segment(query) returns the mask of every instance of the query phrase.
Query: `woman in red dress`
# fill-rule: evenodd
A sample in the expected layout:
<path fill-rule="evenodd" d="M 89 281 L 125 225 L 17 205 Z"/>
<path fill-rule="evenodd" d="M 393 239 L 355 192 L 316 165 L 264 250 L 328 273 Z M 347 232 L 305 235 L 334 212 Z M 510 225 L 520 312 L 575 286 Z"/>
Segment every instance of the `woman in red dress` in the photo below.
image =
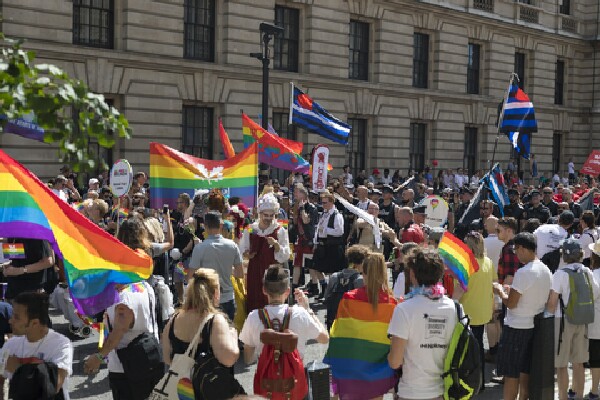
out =
<path fill-rule="evenodd" d="M 248 257 L 247 282 L 246 286 L 247 290 L 246 310 L 249 314 L 252 310 L 263 308 L 267 303 L 267 298 L 262 291 L 262 282 L 264 274 L 270 265 L 286 263 L 290 257 L 290 248 L 287 230 L 278 223 L 276 217 L 280 207 L 278 202 L 273 194 L 269 193 L 262 196 L 258 203 L 259 219 L 245 230 L 239 245 L 243 255 Z"/>

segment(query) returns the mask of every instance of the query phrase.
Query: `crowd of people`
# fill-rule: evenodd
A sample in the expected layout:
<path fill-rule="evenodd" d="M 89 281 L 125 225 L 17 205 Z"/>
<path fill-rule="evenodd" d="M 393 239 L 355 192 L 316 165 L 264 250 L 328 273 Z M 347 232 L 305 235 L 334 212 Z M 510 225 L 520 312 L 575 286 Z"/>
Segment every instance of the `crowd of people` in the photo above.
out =
<path fill-rule="evenodd" d="M 301 361 L 310 340 L 329 345 L 325 359 L 331 370 L 331 392 L 341 399 L 376 399 L 391 391 L 400 399 L 441 399 L 444 393 L 444 360 L 457 319 L 454 300 L 460 303 L 479 345 L 483 379 L 476 391 L 485 390 L 485 361 L 497 363 L 493 378 L 503 382 L 504 399 L 528 398 L 528 386 L 533 360 L 534 327 L 541 318 L 555 318 L 555 365 L 560 399 L 582 398 L 597 399 L 600 380 L 600 238 L 596 225 L 600 219 L 595 178 L 570 176 L 566 181 L 541 178 L 526 184 L 510 164 L 504 177 L 509 201 L 503 208 L 487 195 L 473 200 L 484 174 L 480 171 L 470 176 L 463 170 L 424 171 L 406 179 L 386 169 L 381 176 L 376 168 L 370 177 L 363 170 L 354 178 L 347 165 L 340 176 L 330 177 L 326 191 L 312 191 L 307 176 L 292 174 L 286 182 L 266 181 L 254 209 L 233 198 L 227 198 L 218 190 L 179 195 L 175 209 L 148 209 L 151 192 L 145 172 L 136 173 L 130 193 L 120 198 L 111 195 L 106 174 L 90 179 L 85 188 L 77 189 L 77 178 L 66 169 L 50 184 L 53 192 L 130 248 L 147 252 L 155 260 L 152 278 L 132 285 L 118 285 L 118 302 L 96 316 L 80 316 L 74 311 L 61 263 L 46 241 L 5 237 L 2 242 L 23 249 L 22 254 L 4 261 L 5 302 L 0 304 L 0 337 L 13 332 L 3 347 L 7 356 L 2 374 L 13 383 L 26 378 L 16 372 L 34 360 L 55 373 L 53 390 L 68 399 L 68 377 L 72 373 L 73 351 L 71 341 L 52 329 L 48 309 L 51 303 L 65 314 L 75 335 L 89 335 L 90 324 L 103 322 L 107 332 L 98 351 L 85 358 L 84 371 L 94 375 L 106 362 L 113 399 L 146 398 L 169 372 L 194 343 L 203 353 L 210 353 L 229 375 L 242 352 L 245 363 L 259 362 L 254 388 L 237 387 L 225 397 L 262 394 L 268 380 L 262 376 L 265 350 L 274 346 L 263 333 L 267 329 L 292 331 L 297 338 L 296 351 Z M 445 231 L 454 232 L 471 250 L 479 266 L 465 289 L 459 285 L 435 250 Z M 155 369 L 150 351 L 141 362 L 152 372 L 140 381 L 124 353 L 143 338 L 163 354 Z M 435 194 L 448 203 L 448 217 L 442 226 L 426 226 L 426 210 L 420 201 Z M 593 380 L 586 393 L 584 386 L 584 365 L 591 368 Z M 314 307 L 327 307 L 325 324 L 315 315 Z M 466 221 L 462 216 L 477 206 L 479 216 Z M 576 202 L 592 195 L 592 202 Z M 286 385 L 274 385 L 292 393 Z M 484 334 L 489 346 L 484 351 Z"/>

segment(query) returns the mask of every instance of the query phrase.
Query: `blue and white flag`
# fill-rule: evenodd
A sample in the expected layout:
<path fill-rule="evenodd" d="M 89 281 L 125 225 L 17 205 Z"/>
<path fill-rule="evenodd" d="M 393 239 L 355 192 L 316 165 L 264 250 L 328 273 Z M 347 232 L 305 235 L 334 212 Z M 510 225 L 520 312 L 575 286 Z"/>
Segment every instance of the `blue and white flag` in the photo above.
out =
<path fill-rule="evenodd" d="M 509 132 L 507 135 L 510 142 L 517 153 L 521 155 L 525 159 L 529 159 L 530 153 L 530 134 L 523 132 Z"/>
<path fill-rule="evenodd" d="M 509 202 L 505 186 L 504 178 L 501 170 L 498 163 L 496 163 L 490 172 L 489 171 L 483 179 L 487 184 L 492 196 L 497 204 L 502 217 L 504 216 L 503 209 Z"/>
<path fill-rule="evenodd" d="M 289 123 L 297 125 L 304 129 L 322 136 L 334 142 L 347 145 L 351 128 L 352 127 L 336 118 L 311 98 L 292 84 L 292 98 L 290 104 L 290 119 Z"/>
<path fill-rule="evenodd" d="M 499 122 L 498 124 L 499 132 L 506 134 L 514 149 L 525 159 L 529 159 L 530 150 L 531 134 L 537 131 L 537 122 L 533 105 L 528 96 L 515 83 L 511 83 L 508 91 L 508 95 L 505 102 L 501 103 L 502 107 L 499 113 Z"/>

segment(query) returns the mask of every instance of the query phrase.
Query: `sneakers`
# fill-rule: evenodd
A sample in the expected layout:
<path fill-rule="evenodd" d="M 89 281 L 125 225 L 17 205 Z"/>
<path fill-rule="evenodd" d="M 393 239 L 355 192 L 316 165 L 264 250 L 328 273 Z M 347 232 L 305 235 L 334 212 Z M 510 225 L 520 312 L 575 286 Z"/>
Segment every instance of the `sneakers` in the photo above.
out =
<path fill-rule="evenodd" d="M 597 394 L 593 394 L 591 391 L 586 397 L 587 399 L 592 400 L 599 400 L 600 398 L 600 396 Z"/>

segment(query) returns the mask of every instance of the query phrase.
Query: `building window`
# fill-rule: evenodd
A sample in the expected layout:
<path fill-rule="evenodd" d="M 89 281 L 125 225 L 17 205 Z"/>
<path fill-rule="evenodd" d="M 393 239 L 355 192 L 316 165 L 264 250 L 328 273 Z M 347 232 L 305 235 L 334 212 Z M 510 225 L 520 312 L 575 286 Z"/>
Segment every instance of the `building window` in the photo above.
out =
<path fill-rule="evenodd" d="M 515 52 L 514 65 L 514 71 L 518 76 L 519 80 L 518 85 L 520 89 L 524 90 L 525 84 L 525 78 L 526 58 L 524 53 L 519 52 Z"/>
<path fill-rule="evenodd" d="M 351 20 L 350 23 L 349 48 L 349 78 L 359 80 L 368 80 L 369 50 L 369 29 L 370 25 L 367 23 Z"/>
<path fill-rule="evenodd" d="M 111 49 L 114 47 L 114 4 L 113 0 L 73 0 L 73 43 L 86 46 Z"/>
<path fill-rule="evenodd" d="M 552 170 L 553 174 L 560 172 L 561 164 L 561 154 L 562 138 L 562 134 L 558 132 L 553 132 L 552 151 Z"/>
<path fill-rule="evenodd" d="M 283 35 L 275 35 L 274 46 L 274 69 L 292 72 L 298 72 L 298 66 L 299 32 L 299 9 L 277 6 L 275 8 L 275 25 L 283 27 L 284 31 Z"/>
<path fill-rule="evenodd" d="M 210 62 L 214 62 L 215 32 L 215 0 L 185 0 L 184 9 L 184 58 L 193 59 Z"/>
<path fill-rule="evenodd" d="M 421 33 L 414 33 L 413 48 L 413 87 L 422 88 L 427 88 L 428 86 L 429 40 L 429 35 Z"/>
<path fill-rule="evenodd" d="M 351 126 L 351 131 L 348 144 L 346 147 L 346 154 L 351 173 L 356 177 L 360 171 L 366 169 L 366 155 L 365 151 L 366 147 L 367 127 L 367 120 L 358 118 L 348 118 L 347 123 Z"/>
<path fill-rule="evenodd" d="M 478 132 L 477 128 L 471 127 L 466 127 L 465 130 L 464 153 L 463 168 L 467 170 L 469 175 L 470 176 L 474 175 L 477 169 L 478 139 Z"/>
<path fill-rule="evenodd" d="M 479 94 L 480 74 L 480 55 L 481 47 L 479 44 L 469 43 L 468 48 L 468 55 L 467 78 L 467 94 Z"/>
<path fill-rule="evenodd" d="M 208 107 L 188 106 L 183 106 L 182 144 L 182 152 L 192 155 L 199 158 L 212 159 L 213 151 L 213 133 L 214 129 L 213 118 L 213 109 Z"/>
<path fill-rule="evenodd" d="M 289 114 L 286 112 L 273 112 L 273 128 L 278 135 L 286 139 L 295 140 L 297 139 L 297 131 L 295 125 L 288 125 L 289 119 Z M 279 183 L 283 185 L 286 181 L 290 174 L 290 172 L 282 169 L 276 168 L 271 168 L 271 179 L 277 179 Z"/>
<path fill-rule="evenodd" d="M 564 100 L 564 84 L 565 66 L 565 62 L 562 60 L 556 60 L 555 83 L 554 104 L 562 105 Z"/>
<path fill-rule="evenodd" d="M 422 172 L 425 166 L 425 154 L 426 132 L 427 125 L 423 123 L 411 123 L 410 126 L 409 160 L 409 170 L 412 172 Z"/>
<path fill-rule="evenodd" d="M 569 0 L 562 0 L 562 4 L 560 6 L 559 10 L 560 14 L 566 15 L 570 15 L 571 11 L 571 1 Z"/>

